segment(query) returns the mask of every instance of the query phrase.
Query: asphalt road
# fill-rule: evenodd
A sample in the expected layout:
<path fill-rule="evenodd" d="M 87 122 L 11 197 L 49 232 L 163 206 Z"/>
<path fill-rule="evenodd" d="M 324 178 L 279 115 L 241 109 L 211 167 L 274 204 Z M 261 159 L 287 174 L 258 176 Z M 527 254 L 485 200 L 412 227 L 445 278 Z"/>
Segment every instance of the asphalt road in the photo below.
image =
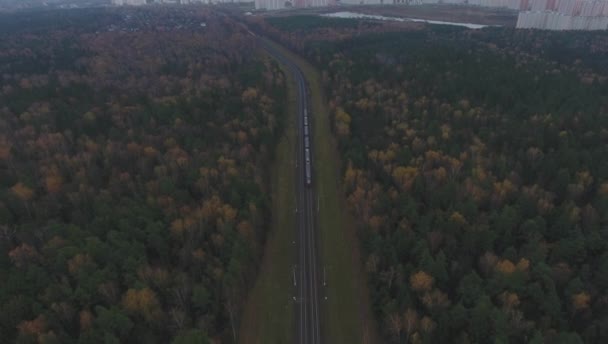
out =
<path fill-rule="evenodd" d="M 315 183 L 313 169 L 314 164 L 312 126 L 307 85 L 304 76 L 298 66 L 281 53 L 260 39 L 260 44 L 276 59 L 287 67 L 291 72 L 297 85 L 297 112 L 296 116 L 298 123 L 297 127 L 296 176 L 296 210 L 297 221 L 295 249 L 297 249 L 297 258 L 294 266 L 292 279 L 297 293 L 294 297 L 296 304 L 296 331 L 295 342 L 301 344 L 316 344 L 321 343 L 320 312 L 319 306 L 322 292 L 323 277 L 320 268 L 317 251 L 316 215 L 318 210 L 318 205 L 314 190 Z M 309 171 L 307 175 L 307 163 Z"/>

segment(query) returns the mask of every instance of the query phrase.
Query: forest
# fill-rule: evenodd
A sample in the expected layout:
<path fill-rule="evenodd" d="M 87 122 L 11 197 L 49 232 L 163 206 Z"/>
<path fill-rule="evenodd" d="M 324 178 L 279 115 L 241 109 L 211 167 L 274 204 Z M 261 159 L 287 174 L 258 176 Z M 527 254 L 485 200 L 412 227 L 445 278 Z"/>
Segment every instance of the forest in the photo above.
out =
<path fill-rule="evenodd" d="M 334 19 L 335 23 L 315 21 L 310 30 L 289 22 L 293 18 L 252 20 L 252 26 L 306 57 L 322 72 L 333 131 L 342 157 L 342 183 L 348 208 L 355 218 L 364 255 L 363 269 L 367 272 L 381 343 L 603 343 L 608 339 L 608 117 L 608 33 L 547 32 L 494 27 L 478 30 L 442 26 L 353 23 Z"/>
<path fill-rule="evenodd" d="M 270 218 L 268 191 L 269 168 L 284 119 L 285 80 L 277 65 L 257 54 L 253 43 L 232 20 L 204 7 L 153 7 L 145 9 L 97 9 L 32 12 L 0 16 L 0 305 L 0 343 L 233 343 L 242 303 L 256 273 Z"/>

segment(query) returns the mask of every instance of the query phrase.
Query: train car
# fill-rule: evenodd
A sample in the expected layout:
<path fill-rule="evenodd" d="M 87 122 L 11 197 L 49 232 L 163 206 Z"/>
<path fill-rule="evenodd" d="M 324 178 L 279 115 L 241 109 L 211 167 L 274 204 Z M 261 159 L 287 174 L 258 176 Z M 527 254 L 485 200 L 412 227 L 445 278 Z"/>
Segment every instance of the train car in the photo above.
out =
<path fill-rule="evenodd" d="M 308 129 L 308 125 L 305 125 L 304 128 L 304 132 L 305 136 L 308 136 L 309 134 Z"/>
<path fill-rule="evenodd" d="M 310 145 L 309 138 L 310 137 L 306 136 L 304 141 L 305 147 L 306 148 L 308 148 L 306 149 L 310 148 Z"/>
<path fill-rule="evenodd" d="M 304 117 L 304 125 L 307 126 L 308 126 L 308 117 L 306 114 Z"/>
<path fill-rule="evenodd" d="M 309 148 L 306 148 L 305 151 L 305 155 L 306 163 L 309 164 L 310 162 L 310 152 Z"/>
<path fill-rule="evenodd" d="M 305 171 L 306 185 L 309 186 L 310 186 L 312 182 L 311 169 L 311 163 L 309 162 L 307 162 L 305 166 Z"/>

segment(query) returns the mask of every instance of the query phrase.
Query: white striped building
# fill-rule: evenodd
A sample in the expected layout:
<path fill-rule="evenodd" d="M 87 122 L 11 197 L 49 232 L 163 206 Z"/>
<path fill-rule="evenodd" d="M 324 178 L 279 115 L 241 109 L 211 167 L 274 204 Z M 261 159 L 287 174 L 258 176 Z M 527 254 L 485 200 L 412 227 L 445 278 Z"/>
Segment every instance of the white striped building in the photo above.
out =
<path fill-rule="evenodd" d="M 293 7 L 298 8 L 321 7 L 325 7 L 336 4 L 334 0 L 255 0 L 255 9 L 275 10 L 289 8 Z"/>

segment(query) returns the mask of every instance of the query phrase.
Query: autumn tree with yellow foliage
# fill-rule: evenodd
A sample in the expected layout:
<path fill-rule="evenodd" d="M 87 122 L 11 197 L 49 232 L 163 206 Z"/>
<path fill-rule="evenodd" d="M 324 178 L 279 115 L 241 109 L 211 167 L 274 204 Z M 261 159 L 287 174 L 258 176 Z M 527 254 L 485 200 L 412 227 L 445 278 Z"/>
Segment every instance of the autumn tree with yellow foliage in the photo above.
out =
<path fill-rule="evenodd" d="M 277 64 L 257 54 L 258 47 L 232 18 L 218 15 L 211 7 L 102 8 L 0 16 L 0 132 L 0 248 L 3 258 L 0 263 L 0 342 L 5 343 L 167 343 L 194 338 L 196 343 L 233 341 L 232 328 L 236 326 L 246 294 L 253 281 L 271 219 L 268 194 L 273 153 L 285 124 L 286 80 Z M 29 25 L 14 25 L 25 20 Z"/>
<path fill-rule="evenodd" d="M 605 343 L 608 313 L 605 303 L 608 293 L 608 237 L 603 229 L 608 225 L 608 135 L 608 58 L 608 37 L 599 33 L 565 33 L 514 31 L 506 29 L 478 30 L 430 26 L 420 27 L 406 23 L 302 17 L 252 18 L 257 28 L 305 56 L 320 68 L 332 125 L 342 159 L 343 187 L 347 206 L 356 219 L 366 253 L 364 260 L 383 343 L 559 343 Z M 409 314 L 409 327 L 404 326 L 405 313 Z"/>

